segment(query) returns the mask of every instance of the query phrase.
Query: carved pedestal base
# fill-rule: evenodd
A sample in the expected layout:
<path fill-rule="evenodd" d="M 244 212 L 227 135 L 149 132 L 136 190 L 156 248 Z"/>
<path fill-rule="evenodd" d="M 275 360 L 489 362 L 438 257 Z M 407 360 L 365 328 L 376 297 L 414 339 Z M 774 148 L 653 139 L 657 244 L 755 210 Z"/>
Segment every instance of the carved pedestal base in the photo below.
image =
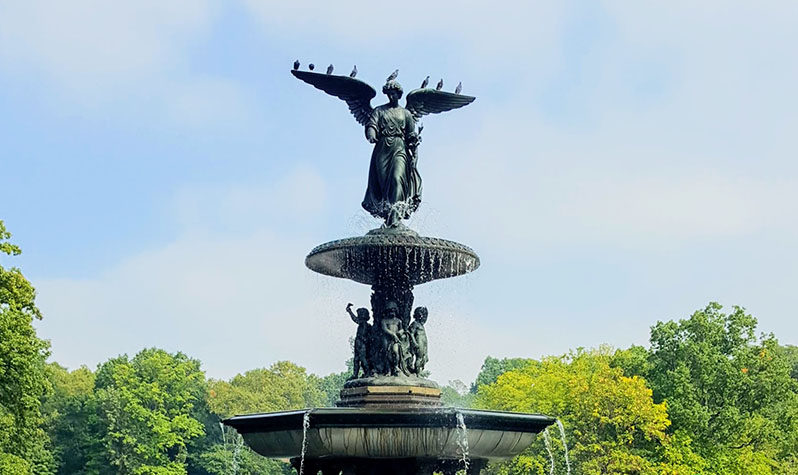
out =
<path fill-rule="evenodd" d="M 346 388 L 340 392 L 341 399 L 337 403 L 337 407 L 353 407 L 376 408 L 382 407 L 393 409 L 412 409 L 436 407 L 441 406 L 441 393 L 440 389 L 415 386 L 360 386 L 362 387 Z"/>

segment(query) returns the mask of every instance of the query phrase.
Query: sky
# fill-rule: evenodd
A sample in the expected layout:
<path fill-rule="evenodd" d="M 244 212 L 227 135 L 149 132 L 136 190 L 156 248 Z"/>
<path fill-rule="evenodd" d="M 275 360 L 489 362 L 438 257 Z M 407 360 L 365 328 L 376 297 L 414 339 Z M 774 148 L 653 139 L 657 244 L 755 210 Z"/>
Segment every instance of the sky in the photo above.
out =
<path fill-rule="evenodd" d="M 580 347 L 645 345 L 656 321 L 685 318 L 711 301 L 743 306 L 783 343 L 798 344 L 798 140 L 798 52 L 798 2 L 627 2 L 343 2 L 240 0 L 140 0 L 136 2 L 0 0 L 0 215 L 24 253 L 0 263 L 20 267 L 36 287 L 44 319 L 36 324 L 40 335 L 52 341 L 52 359 L 72 369 L 155 346 L 199 358 L 209 377 L 222 378 L 289 359 L 320 375 L 344 369 L 355 327 L 344 311 L 347 302 L 366 307 L 370 289 L 356 283 L 315 275 L 304 267 L 304 257 L 317 243 L 363 234 L 380 224 L 359 207 L 366 185 L 370 147 L 344 103 L 296 80 L 288 73 L 295 59 L 346 74 L 357 63 L 360 78 L 378 88 L 395 68 L 407 92 L 428 76 L 449 91 L 458 83 L 478 100 L 464 109 L 426 118 L 419 166 L 424 182 L 424 203 L 408 224 L 423 234 L 459 241 L 477 250 L 483 265 L 471 275 L 418 286 L 415 303 L 429 307 L 430 369 L 432 379 L 473 381 L 485 356 L 538 358 Z"/>

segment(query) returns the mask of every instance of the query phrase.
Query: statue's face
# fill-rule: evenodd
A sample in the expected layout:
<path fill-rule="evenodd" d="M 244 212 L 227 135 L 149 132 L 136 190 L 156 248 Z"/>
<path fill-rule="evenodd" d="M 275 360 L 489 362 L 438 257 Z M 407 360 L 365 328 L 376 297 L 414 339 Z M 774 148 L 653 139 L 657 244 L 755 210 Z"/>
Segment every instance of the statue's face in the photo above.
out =
<path fill-rule="evenodd" d="M 388 305 L 386 308 L 386 313 L 388 317 L 393 318 L 397 316 L 398 310 L 396 306 L 394 305 Z"/>
<path fill-rule="evenodd" d="M 401 95 L 398 91 L 394 90 L 389 90 L 387 94 L 388 97 L 390 102 L 393 104 L 399 103 L 398 102 Z"/>

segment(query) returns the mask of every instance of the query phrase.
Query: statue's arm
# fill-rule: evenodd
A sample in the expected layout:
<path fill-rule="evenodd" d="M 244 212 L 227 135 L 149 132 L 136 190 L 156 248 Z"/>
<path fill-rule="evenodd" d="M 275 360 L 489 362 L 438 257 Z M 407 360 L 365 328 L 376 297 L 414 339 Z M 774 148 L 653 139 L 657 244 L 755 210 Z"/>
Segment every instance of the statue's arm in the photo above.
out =
<path fill-rule="evenodd" d="M 351 310 L 352 305 L 351 303 L 347 305 L 346 310 L 353 322 L 358 323 L 355 313 Z"/>
<path fill-rule="evenodd" d="M 416 122 L 411 112 L 405 109 L 405 131 L 404 129 L 406 143 L 412 148 L 416 148 L 419 142 L 420 142 L 416 126 Z"/>
<path fill-rule="evenodd" d="M 377 125 L 377 110 L 371 112 L 371 114 L 367 123 L 365 127 L 365 133 L 367 140 L 371 143 L 376 143 L 377 141 L 378 128 Z"/>

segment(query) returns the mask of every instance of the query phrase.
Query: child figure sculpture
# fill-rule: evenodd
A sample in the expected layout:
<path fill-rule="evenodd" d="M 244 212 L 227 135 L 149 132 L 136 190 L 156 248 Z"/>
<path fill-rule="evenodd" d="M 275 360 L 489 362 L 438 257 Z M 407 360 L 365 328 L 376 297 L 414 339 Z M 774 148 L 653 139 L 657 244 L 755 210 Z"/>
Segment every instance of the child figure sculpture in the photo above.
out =
<path fill-rule="evenodd" d="M 428 341 L 424 326 L 428 317 L 428 311 L 426 307 L 417 307 L 414 312 L 414 320 L 410 325 L 408 331 L 410 335 L 411 346 L 415 359 L 413 366 L 413 373 L 420 376 L 423 371 L 425 366 L 428 361 Z"/>
<path fill-rule="evenodd" d="M 369 366 L 367 354 L 367 347 L 371 326 L 368 322 L 370 318 L 369 310 L 365 308 L 357 308 L 357 314 L 352 312 L 353 303 L 348 303 L 346 310 L 349 314 L 351 319 L 358 325 L 358 327 L 354 343 L 354 352 L 353 375 L 348 379 L 357 379 L 361 370 L 365 377 L 369 372 Z"/>

